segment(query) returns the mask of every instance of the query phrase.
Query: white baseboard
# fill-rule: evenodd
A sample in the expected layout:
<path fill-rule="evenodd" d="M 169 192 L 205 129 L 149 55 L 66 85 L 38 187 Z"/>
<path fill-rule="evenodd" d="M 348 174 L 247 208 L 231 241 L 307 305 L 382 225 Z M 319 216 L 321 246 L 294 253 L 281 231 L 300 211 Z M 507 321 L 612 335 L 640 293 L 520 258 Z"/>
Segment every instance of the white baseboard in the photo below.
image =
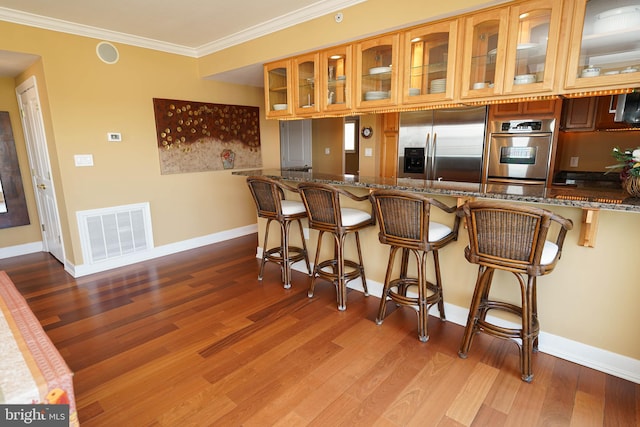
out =
<path fill-rule="evenodd" d="M 636 383 L 640 384 L 640 360 L 635 359 L 598 348 L 545 332 L 541 330 L 539 336 L 539 351 L 592 369 L 596 370 Z M 460 325 L 465 326 L 467 321 L 468 309 L 447 303 L 445 303 L 447 321 Z M 367 279 L 368 294 L 380 298 L 382 294 L 383 284 Z M 349 288 L 363 292 L 362 281 L 358 278 L 348 283 Z M 518 325 L 488 316 L 488 320 L 500 323 L 508 327 L 516 328 Z M 292 265 L 295 270 L 306 273 L 306 266 L 302 261 Z M 433 307 L 429 314 L 439 316 L 437 307 Z M 257 257 L 260 257 L 261 249 L 259 248 Z"/>
<path fill-rule="evenodd" d="M 8 258 L 23 255 L 40 252 L 44 251 L 43 250 L 43 245 L 42 241 L 38 241 L 40 242 L 35 242 L 13 246 L 10 247 L 0 248 L 0 259 Z"/>
<path fill-rule="evenodd" d="M 213 234 L 157 247 L 145 252 L 137 253 L 125 257 L 112 259 L 92 264 L 73 265 L 70 263 L 65 263 L 65 270 L 75 278 L 84 276 L 144 261 L 184 251 L 250 234 L 257 233 L 258 229 L 257 224 L 246 226 Z"/>

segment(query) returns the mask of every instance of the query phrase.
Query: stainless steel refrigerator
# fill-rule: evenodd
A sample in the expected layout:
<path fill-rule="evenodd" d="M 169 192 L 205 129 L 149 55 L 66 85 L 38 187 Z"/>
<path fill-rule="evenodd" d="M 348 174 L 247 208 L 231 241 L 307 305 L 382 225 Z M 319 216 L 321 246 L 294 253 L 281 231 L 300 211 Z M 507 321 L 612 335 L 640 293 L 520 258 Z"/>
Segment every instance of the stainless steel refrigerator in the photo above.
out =
<path fill-rule="evenodd" d="M 399 161 L 398 166 L 398 177 L 435 180 L 466 182 L 481 182 L 483 155 L 486 129 L 487 107 L 483 106 L 407 112 L 400 113 L 399 143 L 398 150 Z"/>

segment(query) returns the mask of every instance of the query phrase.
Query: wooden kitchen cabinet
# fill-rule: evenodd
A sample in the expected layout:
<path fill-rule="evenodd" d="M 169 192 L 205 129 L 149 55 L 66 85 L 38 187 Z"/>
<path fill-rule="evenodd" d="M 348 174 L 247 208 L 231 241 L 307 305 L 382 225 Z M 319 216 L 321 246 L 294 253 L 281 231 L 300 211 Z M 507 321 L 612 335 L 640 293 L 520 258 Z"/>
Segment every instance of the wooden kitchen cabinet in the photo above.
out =
<path fill-rule="evenodd" d="M 267 64 L 264 65 L 264 76 L 265 96 L 266 118 L 277 118 L 291 116 L 293 112 L 292 103 L 291 64 L 291 60 L 288 59 Z"/>
<path fill-rule="evenodd" d="M 347 112 L 352 109 L 353 64 L 352 45 L 346 45 L 324 50 L 320 56 L 320 90 L 321 110 L 324 112 L 336 113 Z"/>
<path fill-rule="evenodd" d="M 471 15 L 465 19 L 465 38 L 463 50 L 464 57 L 463 61 L 461 98 L 489 97 L 497 95 L 528 94 L 551 92 L 555 86 L 556 61 L 558 50 L 563 2 L 558 0 L 534 0 Z"/>
<path fill-rule="evenodd" d="M 294 111 L 296 116 L 305 117 L 313 114 L 319 112 L 320 108 L 319 91 L 319 52 L 309 54 L 296 57 L 293 60 L 293 82 L 295 82 L 293 86 L 294 92 L 293 101 L 294 99 Z"/>
<path fill-rule="evenodd" d="M 464 20 L 465 34 L 463 48 L 461 90 L 461 99 L 487 97 L 502 93 L 503 89 L 507 42 L 507 35 L 509 11 L 508 6 L 468 15 Z"/>
<path fill-rule="evenodd" d="M 457 50 L 459 21 L 456 19 L 414 28 L 403 33 L 402 38 L 404 56 L 402 63 L 403 83 L 401 99 L 402 104 L 427 103 L 454 99 L 454 91 L 455 73 L 457 69 Z"/>
<path fill-rule="evenodd" d="M 583 98 L 577 98 L 565 99 L 563 102 L 561 121 L 561 129 L 568 131 L 593 131 L 595 128 L 595 121 L 597 101 L 597 97 L 587 97 Z"/>
<path fill-rule="evenodd" d="M 399 56 L 399 32 L 366 40 L 355 45 L 356 66 L 355 87 L 355 106 L 359 109 L 372 109 L 383 107 L 393 106 L 397 104 Z"/>
<path fill-rule="evenodd" d="M 597 107 L 595 128 L 599 130 L 616 129 L 626 129 L 630 127 L 630 125 L 622 121 L 615 121 L 615 116 L 618 99 L 618 95 L 610 95 L 608 96 L 602 96 L 597 98 Z"/>
<path fill-rule="evenodd" d="M 492 117 L 503 118 L 513 118 L 531 116 L 539 117 L 542 116 L 554 117 L 560 111 L 562 103 L 561 99 L 550 99 L 548 100 L 541 100 L 526 102 L 510 103 L 498 104 L 490 106 L 491 115 Z"/>
<path fill-rule="evenodd" d="M 533 0 L 511 6 L 509 12 L 509 27 L 507 53 L 506 57 L 504 90 L 504 94 L 521 93 L 541 93 L 553 91 L 555 83 L 556 62 L 558 51 L 563 4 L 563 0 Z"/>
<path fill-rule="evenodd" d="M 571 35 L 569 43 L 569 53 L 565 83 L 565 89 L 609 89 L 635 87 L 640 84 L 640 27 L 636 22 L 638 6 L 617 7 L 611 0 L 573 0 Z"/>

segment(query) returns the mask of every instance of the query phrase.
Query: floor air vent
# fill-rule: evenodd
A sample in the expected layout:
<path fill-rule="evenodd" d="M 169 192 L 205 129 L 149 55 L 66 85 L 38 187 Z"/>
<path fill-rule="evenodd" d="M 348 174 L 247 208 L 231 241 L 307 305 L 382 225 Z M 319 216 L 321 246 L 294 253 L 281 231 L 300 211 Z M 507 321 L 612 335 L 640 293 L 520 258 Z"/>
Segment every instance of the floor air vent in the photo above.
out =
<path fill-rule="evenodd" d="M 93 264 L 97 262 L 118 258 L 152 249 L 153 245 L 149 203 L 144 203 L 76 212 L 77 216 L 84 261 L 87 264 Z"/>

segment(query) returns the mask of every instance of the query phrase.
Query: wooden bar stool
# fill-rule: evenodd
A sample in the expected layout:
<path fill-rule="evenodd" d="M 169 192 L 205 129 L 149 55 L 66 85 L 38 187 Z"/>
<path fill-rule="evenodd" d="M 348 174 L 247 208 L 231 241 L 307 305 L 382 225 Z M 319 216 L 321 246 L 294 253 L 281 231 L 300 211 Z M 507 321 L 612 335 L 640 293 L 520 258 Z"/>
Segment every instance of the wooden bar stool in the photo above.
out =
<path fill-rule="evenodd" d="M 533 351 L 537 351 L 539 328 L 537 312 L 536 283 L 537 277 L 551 273 L 560 257 L 566 233 L 573 225 L 572 221 L 561 217 L 543 209 L 516 204 L 477 201 L 467 203 L 460 207 L 460 214 L 465 216 L 469 235 L 469 245 L 465 249 L 465 257 L 470 263 L 479 264 L 479 270 L 466 326 L 459 353 L 459 357 L 466 358 L 472 339 L 476 332 L 483 332 L 500 338 L 513 340 L 519 346 L 520 354 L 521 376 L 524 381 L 529 382 L 533 379 L 531 356 Z M 495 270 L 503 270 L 514 274 L 520 287 L 521 305 L 490 299 L 490 289 Z M 521 328 L 509 328 L 492 323 L 486 319 L 489 310 L 502 310 L 516 315 L 521 318 Z M 554 241 L 547 240 L 549 231 L 554 223 L 552 230 L 556 237 Z"/>
<path fill-rule="evenodd" d="M 375 190 L 371 196 L 374 210 L 379 229 L 379 239 L 382 244 L 390 245 L 390 252 L 376 324 L 382 324 L 385 314 L 387 301 L 392 301 L 400 305 L 414 307 L 418 312 L 418 338 L 425 343 L 429 338 L 427 329 L 429 308 L 437 304 L 441 319 L 445 320 L 444 304 L 438 250 L 457 239 L 460 217 L 455 214 L 457 206 L 448 207 L 439 201 L 419 194 L 392 190 Z M 448 213 L 452 213 L 452 227 L 430 220 L 432 205 Z M 435 272 L 435 283 L 428 281 L 426 275 L 428 253 L 433 253 Z M 408 277 L 409 254 L 415 258 L 417 277 Z M 399 277 L 392 280 L 395 260 L 398 251 L 401 251 L 401 259 Z"/>
<path fill-rule="evenodd" d="M 267 219 L 261 262 L 258 280 L 262 281 L 265 263 L 268 261 L 280 264 L 282 279 L 285 289 L 289 289 L 291 285 L 291 265 L 296 262 L 304 260 L 310 276 L 311 270 L 301 220 L 307 216 L 304 204 L 300 201 L 290 200 L 285 200 L 285 190 L 297 193 L 297 188 L 267 177 L 257 176 L 251 176 L 246 179 L 256 205 L 258 217 Z M 280 245 L 271 248 L 267 247 L 271 221 L 276 221 L 280 228 Z M 291 222 L 297 222 L 302 243 L 302 248 L 290 245 L 289 240 Z"/>
<path fill-rule="evenodd" d="M 374 224 L 373 216 L 368 212 L 358 209 L 341 207 L 340 196 L 344 196 L 355 201 L 369 201 L 369 196 L 357 196 L 341 188 L 319 183 L 301 183 L 298 188 L 307 211 L 309 222 L 309 227 L 319 231 L 312 279 L 308 293 L 309 298 L 313 296 L 316 278 L 320 277 L 331 282 L 336 286 L 338 310 L 342 311 L 346 309 L 346 283 L 361 276 L 363 288 L 366 296 L 368 293 L 360 243 L 359 231 Z M 320 262 L 319 258 L 321 250 L 324 233 L 330 233 L 334 241 L 334 258 Z M 358 261 L 348 260 L 344 257 L 345 240 L 348 234 L 354 234 L 356 243 Z"/>

